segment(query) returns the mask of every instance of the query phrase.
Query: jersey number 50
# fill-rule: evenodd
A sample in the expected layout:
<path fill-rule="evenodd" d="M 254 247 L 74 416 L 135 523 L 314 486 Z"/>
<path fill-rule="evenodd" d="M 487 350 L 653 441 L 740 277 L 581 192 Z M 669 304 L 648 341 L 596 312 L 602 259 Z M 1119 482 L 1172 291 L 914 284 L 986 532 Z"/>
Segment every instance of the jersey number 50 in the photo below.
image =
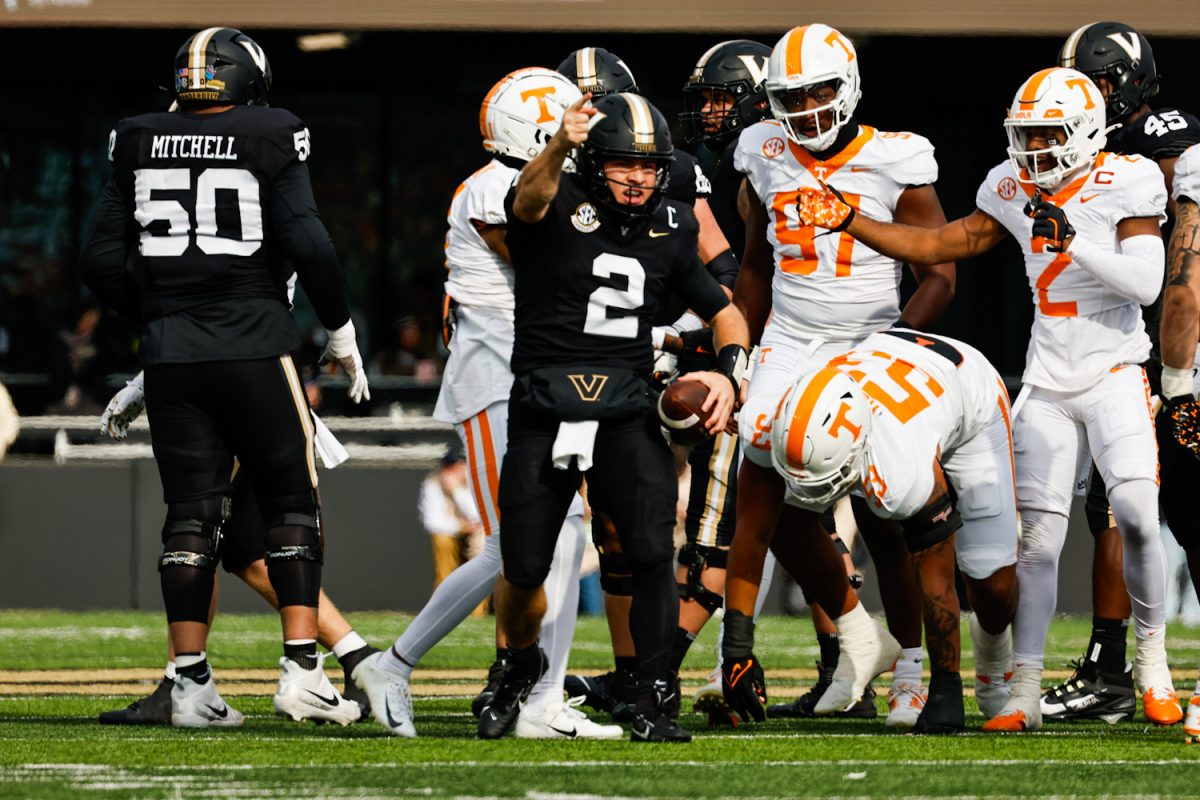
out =
<path fill-rule="evenodd" d="M 195 186 L 195 219 L 194 242 L 207 255 L 251 256 L 262 246 L 263 234 L 262 210 L 259 199 L 259 183 L 253 174 L 245 169 L 229 168 L 207 168 L 198 175 Z M 148 257 L 181 256 L 192 241 L 192 225 L 188 210 L 177 200 L 153 200 L 154 191 L 187 191 L 191 189 L 191 170 L 187 168 L 164 169 L 141 169 L 135 171 L 135 218 L 143 229 L 140 236 L 140 253 Z M 239 239 L 218 235 L 216 190 L 236 191 L 241 233 Z M 166 235 L 154 235 L 148 229 L 153 222 L 164 220 L 170 224 Z"/>

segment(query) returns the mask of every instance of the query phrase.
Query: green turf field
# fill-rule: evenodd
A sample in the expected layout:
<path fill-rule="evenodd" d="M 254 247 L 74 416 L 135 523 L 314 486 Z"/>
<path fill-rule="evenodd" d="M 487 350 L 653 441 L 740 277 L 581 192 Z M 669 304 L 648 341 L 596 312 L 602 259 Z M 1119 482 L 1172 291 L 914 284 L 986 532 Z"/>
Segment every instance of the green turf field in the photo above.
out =
<path fill-rule="evenodd" d="M 248 715 L 243 729 L 201 732 L 154 728 L 108 728 L 94 723 L 95 715 L 150 690 L 163 658 L 162 623 L 157 614 L 128 612 L 82 613 L 0 611 L 0 797 L 50 798 L 409 797 L 700 797 L 1067 797 L 1200 796 L 1200 747 L 1184 746 L 1182 729 L 1151 729 L 1144 722 L 1052 725 L 1039 734 L 999 737 L 974 733 L 945 740 L 893 734 L 879 721 L 780 721 L 709 731 L 699 717 L 686 713 L 683 722 L 697 734 L 692 745 L 637 745 L 626 742 L 476 741 L 468 703 L 492 657 L 490 620 L 472 620 L 431 653 L 414 679 L 417 740 L 393 740 L 370 722 L 347 728 L 294 724 L 272 716 L 273 672 L 251 672 L 273 667 L 278 657 L 278 619 L 259 615 L 223 616 L 211 641 L 210 657 L 227 700 Z M 767 666 L 769 687 L 777 696 L 795 696 L 809 683 L 816 650 L 807 622 L 776 618 L 761 623 L 758 651 Z M 1169 639 L 1177 686 L 1189 694 L 1200 655 L 1200 631 L 1173 626 Z M 607 668 L 607 634 L 602 619 L 581 620 L 572 666 L 589 671 Z M 1050 634 L 1048 665 L 1063 667 L 1081 652 L 1089 631 L 1085 620 L 1057 620 Z M 408 620 L 391 614 L 355 614 L 351 620 L 377 646 L 393 639 Z M 706 630 L 684 668 L 697 676 L 711 665 L 714 632 Z M 982 719 L 968 699 L 968 726 L 977 732 Z M 685 682 L 685 699 L 699 681 Z"/>

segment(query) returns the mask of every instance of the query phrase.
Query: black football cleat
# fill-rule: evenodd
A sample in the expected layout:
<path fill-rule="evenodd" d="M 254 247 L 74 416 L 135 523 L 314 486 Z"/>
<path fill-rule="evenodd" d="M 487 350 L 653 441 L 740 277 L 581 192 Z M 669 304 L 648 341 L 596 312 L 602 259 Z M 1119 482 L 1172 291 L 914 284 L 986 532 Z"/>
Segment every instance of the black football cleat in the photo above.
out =
<path fill-rule="evenodd" d="M 613 701 L 610 691 L 610 685 L 617 673 L 612 671 L 596 676 L 567 675 L 564 682 L 564 690 L 569 698 L 584 697 L 582 704 L 598 712 L 611 713 L 613 705 Z"/>
<path fill-rule="evenodd" d="M 1120 673 L 1101 670 L 1096 662 L 1086 659 L 1070 662 L 1075 669 L 1071 677 L 1062 683 L 1047 690 L 1040 699 L 1043 719 L 1047 721 L 1065 721 L 1081 719 L 1100 719 L 1111 724 L 1134 717 L 1137 706 L 1137 695 L 1134 685 L 1131 667 Z"/>
<path fill-rule="evenodd" d="M 471 711 L 474 717 L 478 719 L 486 706 L 491 702 L 500 683 L 501 678 L 508 662 L 505 658 L 498 658 L 489 667 L 486 686 L 471 702 Z"/>
<path fill-rule="evenodd" d="M 672 708 L 678 715 L 679 705 L 679 684 L 677 676 L 673 675 L 665 679 L 659 679 L 641 687 L 633 715 L 630 740 L 634 742 L 663 742 L 684 743 L 691 742 L 692 737 L 690 733 L 679 725 L 671 715 Z"/>
<path fill-rule="evenodd" d="M 635 714 L 631 728 L 630 741 L 635 742 L 656 742 L 687 743 L 692 741 L 692 735 L 675 721 L 665 714 L 660 714 L 652 719 L 648 716 Z"/>
<path fill-rule="evenodd" d="M 520 708 L 546 668 L 546 657 L 539 647 L 535 645 L 524 651 L 512 651 L 510 659 L 501 672 L 496 690 L 490 702 L 482 708 L 478 721 L 477 732 L 480 739 L 499 739 L 512 729 L 520 712 Z"/>
<path fill-rule="evenodd" d="M 146 697 L 135 701 L 124 709 L 101 712 L 98 721 L 103 724 L 114 725 L 171 725 L 171 717 L 172 709 L 171 694 L 174 684 L 172 680 L 164 676 L 153 693 Z"/>
<path fill-rule="evenodd" d="M 958 673 L 936 673 L 931 677 L 926 702 L 912 730 L 914 735 L 957 735 L 965 732 L 965 719 L 962 678 Z"/>
<path fill-rule="evenodd" d="M 769 705 L 766 711 L 768 718 L 815 718 L 814 708 L 831 683 L 834 668 L 826 668 L 820 660 L 816 664 L 818 672 L 818 681 L 810 690 L 792 702 Z M 869 683 L 860 700 L 848 709 L 829 715 L 838 718 L 874 719 L 877 715 L 876 695 L 872 687 Z"/>

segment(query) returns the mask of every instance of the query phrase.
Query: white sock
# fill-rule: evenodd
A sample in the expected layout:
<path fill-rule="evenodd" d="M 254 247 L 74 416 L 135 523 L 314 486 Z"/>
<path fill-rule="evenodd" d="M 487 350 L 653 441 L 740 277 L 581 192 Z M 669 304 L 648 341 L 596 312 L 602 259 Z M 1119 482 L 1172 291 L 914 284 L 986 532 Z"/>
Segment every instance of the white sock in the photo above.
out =
<path fill-rule="evenodd" d="M 541 627 L 540 644 L 547 656 L 547 670 L 529 694 L 528 704 L 534 708 L 562 701 L 564 684 L 577 616 L 579 591 L 579 570 L 585 543 L 585 533 L 581 516 L 568 516 L 564 521 L 556 545 L 550 571 L 544 583 L 547 604 Z"/>
<path fill-rule="evenodd" d="M 206 660 L 206 651 L 202 651 L 198 654 L 185 654 L 177 656 L 175 664 L 177 669 L 190 667 L 200 663 Z"/>
<path fill-rule="evenodd" d="M 347 654 L 367 646 L 365 640 L 356 632 L 352 630 L 334 644 L 332 648 L 332 652 L 336 658 L 340 659 Z"/>
<path fill-rule="evenodd" d="M 840 640 L 849 639 L 857 641 L 874 636 L 874 622 L 860 601 L 849 611 L 837 618 L 832 620 L 837 628 Z"/>
<path fill-rule="evenodd" d="M 170 680 L 174 680 L 177 675 L 177 666 L 175 660 L 171 660 L 167 662 L 164 673 L 164 677 Z"/>
<path fill-rule="evenodd" d="M 494 590 L 501 566 L 499 535 L 486 536 L 483 550 L 479 555 L 456 569 L 439 584 L 426 604 L 392 646 L 399 659 L 386 650 L 380 666 L 408 678 L 413 668 L 426 653 L 465 620 L 476 607 Z"/>
<path fill-rule="evenodd" d="M 922 673 L 923 651 L 921 646 L 903 649 L 894 669 L 893 676 L 893 685 L 906 684 L 920 685 L 922 681 Z"/>
<path fill-rule="evenodd" d="M 399 676 L 407 682 L 411 677 L 414 665 L 408 663 L 401 658 L 397 657 L 394 646 L 382 651 L 376 665 L 383 671 Z"/>
<path fill-rule="evenodd" d="M 970 630 L 974 651 L 973 655 L 976 674 L 984 676 L 994 676 L 1003 675 L 1012 669 L 1012 648 L 1010 632 L 1007 628 L 999 634 L 988 633 L 978 621 L 977 615 L 972 614 L 970 620 Z"/>

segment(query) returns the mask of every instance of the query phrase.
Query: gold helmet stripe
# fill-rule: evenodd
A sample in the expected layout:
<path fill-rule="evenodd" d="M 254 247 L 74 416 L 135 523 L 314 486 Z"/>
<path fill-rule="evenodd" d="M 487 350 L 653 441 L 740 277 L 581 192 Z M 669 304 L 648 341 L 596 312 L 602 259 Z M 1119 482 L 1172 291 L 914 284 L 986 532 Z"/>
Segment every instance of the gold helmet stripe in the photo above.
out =
<path fill-rule="evenodd" d="M 693 78 L 699 80 L 708 61 L 718 49 L 729 42 L 720 42 L 707 50 L 700 58 L 696 64 L 693 73 Z"/>
<path fill-rule="evenodd" d="M 576 62 L 577 84 L 581 90 L 585 87 L 593 85 L 597 82 L 597 72 L 595 52 L 595 47 L 585 47 L 576 52 Z"/>
<path fill-rule="evenodd" d="M 1064 44 L 1060 52 L 1059 61 L 1059 66 L 1063 67 L 1074 68 L 1076 63 L 1076 51 L 1079 41 L 1083 35 L 1094 23 L 1090 23 L 1075 30 L 1068 38 Z"/>
<path fill-rule="evenodd" d="M 213 35 L 222 29 L 218 27 L 213 27 L 199 32 L 194 36 L 189 52 L 189 84 L 191 89 L 199 89 L 205 87 L 206 49 Z"/>
<path fill-rule="evenodd" d="M 646 100 L 640 96 L 626 93 L 621 95 L 629 106 L 633 122 L 634 143 L 635 149 L 653 151 L 655 147 L 655 138 L 654 117 Z"/>

